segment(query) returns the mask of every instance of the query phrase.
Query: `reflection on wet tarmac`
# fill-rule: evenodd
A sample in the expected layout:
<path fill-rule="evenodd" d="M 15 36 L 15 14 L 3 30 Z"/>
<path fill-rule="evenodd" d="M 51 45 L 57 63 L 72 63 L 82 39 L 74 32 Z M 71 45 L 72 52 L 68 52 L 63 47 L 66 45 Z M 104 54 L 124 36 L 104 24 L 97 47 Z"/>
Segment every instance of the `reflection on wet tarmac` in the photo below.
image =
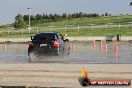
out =
<path fill-rule="evenodd" d="M 92 42 L 71 42 L 70 45 L 70 55 L 52 56 L 41 56 L 37 57 L 33 55 L 34 58 L 33 59 L 29 59 L 27 52 L 28 44 L 0 44 L 0 63 L 35 63 L 88 63 L 105 64 L 131 64 L 132 62 L 132 42 L 110 42 L 98 41 L 94 41 Z"/>

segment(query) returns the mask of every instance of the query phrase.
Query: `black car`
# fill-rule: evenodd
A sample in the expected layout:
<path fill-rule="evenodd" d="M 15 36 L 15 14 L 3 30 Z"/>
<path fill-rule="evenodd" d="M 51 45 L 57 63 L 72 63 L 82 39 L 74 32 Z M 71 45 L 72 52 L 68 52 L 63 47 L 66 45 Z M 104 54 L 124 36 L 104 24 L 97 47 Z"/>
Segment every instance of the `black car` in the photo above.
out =
<path fill-rule="evenodd" d="M 29 58 L 31 53 L 32 53 L 36 55 L 50 55 L 48 54 L 53 55 L 68 54 L 69 54 L 70 50 L 69 44 L 68 41 L 69 41 L 68 39 L 64 39 L 64 38 L 60 33 L 52 32 L 48 32 L 44 33 L 39 33 L 34 36 L 31 36 L 31 40 L 32 40 L 30 44 L 29 43 L 28 52 Z"/>

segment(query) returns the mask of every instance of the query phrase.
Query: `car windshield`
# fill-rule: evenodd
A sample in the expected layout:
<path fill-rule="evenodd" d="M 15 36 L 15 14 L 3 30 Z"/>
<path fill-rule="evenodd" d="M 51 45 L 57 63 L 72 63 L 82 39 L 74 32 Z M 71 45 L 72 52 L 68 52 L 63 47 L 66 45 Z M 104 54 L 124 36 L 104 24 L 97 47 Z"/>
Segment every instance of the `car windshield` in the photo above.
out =
<path fill-rule="evenodd" d="M 34 36 L 33 41 L 33 43 L 38 43 L 44 40 L 45 41 L 54 40 L 56 35 L 53 33 L 41 33 L 43 34 L 38 34 Z"/>

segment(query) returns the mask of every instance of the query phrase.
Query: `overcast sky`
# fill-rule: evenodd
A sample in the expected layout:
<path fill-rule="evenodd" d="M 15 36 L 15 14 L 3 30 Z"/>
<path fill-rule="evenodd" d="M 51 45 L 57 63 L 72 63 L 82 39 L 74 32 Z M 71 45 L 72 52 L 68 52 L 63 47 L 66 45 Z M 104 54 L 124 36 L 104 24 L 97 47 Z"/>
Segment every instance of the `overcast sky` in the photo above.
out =
<path fill-rule="evenodd" d="M 107 12 L 113 14 L 132 14 L 132 7 L 129 6 L 129 4 L 132 0 L 0 0 L 0 25 L 9 23 L 13 23 L 14 22 L 14 18 L 18 13 L 23 14 L 28 14 L 28 9 L 26 8 L 32 8 L 34 9 L 30 12 L 33 14 L 35 13 L 33 12 L 42 13 L 59 13 L 68 12 L 66 13 L 80 12 L 80 11 L 88 13 L 99 13 L 99 14 Z"/>

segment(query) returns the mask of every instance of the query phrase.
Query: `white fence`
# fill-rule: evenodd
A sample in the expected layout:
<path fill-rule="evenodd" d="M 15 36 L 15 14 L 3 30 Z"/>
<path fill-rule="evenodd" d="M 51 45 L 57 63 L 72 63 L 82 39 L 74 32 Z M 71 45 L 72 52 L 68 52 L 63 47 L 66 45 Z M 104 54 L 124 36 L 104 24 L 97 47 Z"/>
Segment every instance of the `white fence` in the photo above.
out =
<path fill-rule="evenodd" d="M 76 31 L 80 31 L 84 29 L 91 30 L 99 29 L 97 30 L 102 29 L 108 30 L 111 29 L 116 29 L 114 28 L 118 29 L 127 28 L 132 28 L 132 24 L 122 24 L 118 23 L 120 24 L 110 24 L 100 25 L 92 24 L 84 26 L 78 25 L 72 25 L 58 26 L 52 26 L 38 27 L 31 27 L 31 29 L 21 29 L 17 30 L 13 28 L 12 29 L 10 28 L 7 30 L 3 30 L 1 31 L 0 29 L 0 34 L 3 33 L 10 35 L 11 34 L 18 34 L 16 33 L 23 34 L 29 34 L 33 33 L 46 32 L 50 32 L 48 31 L 53 32 L 54 31 L 58 32 L 62 31 L 66 32 L 72 30 L 72 32 Z"/>

